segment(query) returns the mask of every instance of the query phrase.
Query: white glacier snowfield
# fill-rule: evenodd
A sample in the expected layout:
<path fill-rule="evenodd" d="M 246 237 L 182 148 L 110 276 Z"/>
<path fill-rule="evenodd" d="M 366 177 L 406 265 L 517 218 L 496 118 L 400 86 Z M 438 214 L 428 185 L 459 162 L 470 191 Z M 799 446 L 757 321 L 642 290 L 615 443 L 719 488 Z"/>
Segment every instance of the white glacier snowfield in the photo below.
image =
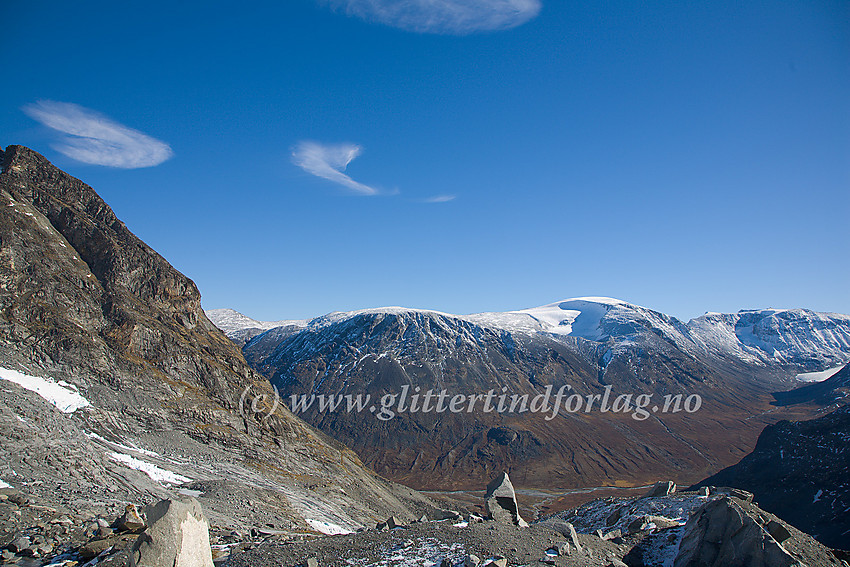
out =
<path fill-rule="evenodd" d="M 61 381 L 57 382 L 51 379 L 27 375 L 11 369 L 0 367 L 0 378 L 7 380 L 36 393 L 64 413 L 72 413 L 77 410 L 91 405 L 77 390 L 75 386 Z"/>
<path fill-rule="evenodd" d="M 797 374 L 796 379 L 801 382 L 813 383 L 814 382 L 821 382 L 827 380 L 843 368 L 843 365 L 816 372 L 810 372 Z"/>
<path fill-rule="evenodd" d="M 420 314 L 461 321 L 496 330 L 529 335 L 544 334 L 555 338 L 568 337 L 598 342 L 614 341 L 615 345 L 626 345 L 651 332 L 687 351 L 740 359 L 751 364 L 786 364 L 806 361 L 807 369 L 818 370 L 850 362 L 850 316 L 836 313 L 821 313 L 803 309 L 780 309 L 746 310 L 731 314 L 709 313 L 686 322 L 653 310 L 613 298 L 601 297 L 577 297 L 537 307 L 513 311 L 457 315 L 428 310 L 387 307 L 346 312 L 335 312 L 307 321 L 261 322 L 245 317 L 233 310 L 213 310 L 208 312 L 211 320 L 229 336 L 245 328 L 273 329 L 288 326 L 311 332 L 363 315 L 391 315 Z M 803 379 L 816 379 L 803 374 Z"/>

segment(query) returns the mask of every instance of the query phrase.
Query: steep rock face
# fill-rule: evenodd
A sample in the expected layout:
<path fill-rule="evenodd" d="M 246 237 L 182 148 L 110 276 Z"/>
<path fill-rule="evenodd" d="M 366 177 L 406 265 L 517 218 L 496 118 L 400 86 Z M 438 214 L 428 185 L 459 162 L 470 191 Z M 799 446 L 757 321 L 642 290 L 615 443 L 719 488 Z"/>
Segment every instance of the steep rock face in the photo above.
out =
<path fill-rule="evenodd" d="M 763 425 L 779 418 L 766 413 L 772 390 L 787 382 L 773 366 L 749 364 L 740 359 L 707 356 L 686 325 L 660 313 L 604 298 L 585 298 L 519 312 L 456 316 L 438 312 L 390 308 L 331 314 L 306 323 L 302 329 L 275 328 L 253 338 L 243 349 L 248 361 L 269 378 L 291 404 L 291 395 L 370 395 L 371 403 L 393 395 L 423 395 L 427 392 L 472 395 L 494 391 L 496 405 L 500 395 L 534 398 L 550 388 L 553 396 L 563 386 L 567 395 L 602 396 L 610 386 L 612 402 L 620 394 L 653 394 L 646 419 L 636 420 L 633 413 L 600 413 L 598 400 L 592 411 L 563 412 L 549 420 L 550 413 L 484 411 L 482 404 L 463 412 L 396 412 L 391 420 L 376 419 L 381 409 L 357 411 L 319 411 L 316 403 L 300 416 L 354 448 L 371 467 L 393 478 L 425 488 L 478 486 L 500 470 L 507 470 L 519 485 L 567 487 L 655 481 L 659 476 L 693 479 L 728 464 L 751 448 Z M 651 411 L 664 406 L 666 396 L 694 394 L 701 396 L 702 405 L 697 413 Z"/>
<path fill-rule="evenodd" d="M 0 187 L 0 365 L 31 375 L 67 381 L 91 402 L 91 406 L 66 416 L 56 412 L 54 418 L 66 432 L 62 439 L 51 440 L 50 430 L 33 426 L 22 414 L 42 406 L 25 391 L 2 413 L 12 418 L 7 423 L 18 431 L 3 440 L 11 475 L 42 480 L 49 476 L 73 493 L 74 480 L 69 483 L 63 467 L 40 468 L 32 451 L 49 450 L 32 441 L 38 439 L 60 446 L 69 459 L 85 458 L 101 475 L 115 475 L 114 461 L 103 448 L 148 443 L 172 452 L 159 462 L 181 467 L 187 477 L 213 482 L 227 477 L 249 490 L 259 486 L 285 495 L 282 513 L 297 519 L 312 504 L 334 511 L 336 521 L 352 525 L 389 512 L 408 513 L 400 498 L 417 499 L 403 490 L 394 495 L 395 488 L 365 471 L 354 453 L 307 426 L 283 407 L 273 408 L 274 395 L 267 381 L 248 367 L 240 351 L 203 315 L 197 286 L 131 233 L 93 189 L 54 167 L 38 153 L 20 146 L 9 146 L 2 155 Z M 162 498 L 163 484 L 154 482 L 130 482 L 116 477 L 116 486 Z M 327 493 L 301 498 L 298 492 L 308 485 L 327 486 Z M 234 512 L 223 494 L 214 513 L 225 516 Z M 60 499 L 73 497 L 60 491 L 47 495 Z"/>
<path fill-rule="evenodd" d="M 762 508 L 780 517 L 832 547 L 847 548 L 847 534 L 850 529 L 850 518 L 847 513 L 850 502 L 850 406 L 845 405 L 825 416 L 811 420 L 790 422 L 782 421 L 766 428 L 760 436 L 754 450 L 739 462 L 700 482 L 695 488 L 706 486 L 731 486 L 752 492 Z"/>
<path fill-rule="evenodd" d="M 172 377 L 205 389 L 226 407 L 235 407 L 234 394 L 251 375 L 237 349 L 222 337 L 203 314 L 196 285 L 133 235 L 94 191 L 80 181 L 61 172 L 34 151 L 11 145 L 4 154 L 1 190 L 4 204 L 0 281 L 3 291 L 1 330 L 8 345 L 26 350 L 42 362 L 87 371 L 92 379 L 109 386 L 119 386 L 122 372 L 134 378 L 136 374 L 151 373 Z"/>

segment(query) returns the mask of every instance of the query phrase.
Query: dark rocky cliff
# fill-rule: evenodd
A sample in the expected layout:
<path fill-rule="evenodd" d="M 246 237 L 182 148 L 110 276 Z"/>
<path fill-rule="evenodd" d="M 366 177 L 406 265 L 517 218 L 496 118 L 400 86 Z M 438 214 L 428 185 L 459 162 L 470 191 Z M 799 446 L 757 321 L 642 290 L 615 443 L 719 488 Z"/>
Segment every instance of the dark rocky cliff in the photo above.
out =
<path fill-rule="evenodd" d="M 737 464 L 727 468 L 699 483 L 694 488 L 705 486 L 730 486 L 753 492 L 756 500 L 762 508 L 777 515 L 831 547 L 847 549 L 850 530 L 850 453 L 850 406 L 846 405 L 818 419 L 802 421 L 782 421 L 766 428 L 760 436 L 754 450 Z"/>

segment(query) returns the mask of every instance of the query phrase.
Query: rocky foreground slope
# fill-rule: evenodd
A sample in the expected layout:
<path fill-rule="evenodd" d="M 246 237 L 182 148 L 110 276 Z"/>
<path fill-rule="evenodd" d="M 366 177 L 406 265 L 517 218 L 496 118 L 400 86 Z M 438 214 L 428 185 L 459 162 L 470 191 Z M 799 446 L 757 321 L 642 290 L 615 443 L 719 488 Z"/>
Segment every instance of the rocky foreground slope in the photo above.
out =
<path fill-rule="evenodd" d="M 269 378 L 290 404 L 293 395 L 346 401 L 340 409 L 322 411 L 317 402 L 300 414 L 306 421 L 354 448 L 366 463 L 382 474 L 422 489 L 473 488 L 504 468 L 525 487 L 570 487 L 644 484 L 661 475 L 691 483 L 737 461 L 751 449 L 763 427 L 778 420 L 815 416 L 820 406 L 788 404 L 777 410 L 772 393 L 793 387 L 795 374 L 830 367 L 850 359 L 850 316 L 780 309 L 705 315 L 686 323 L 653 310 L 608 298 L 580 298 L 520 311 L 459 316 L 431 311 L 388 308 L 329 314 L 310 321 L 291 321 L 261 332 L 264 323 L 241 319 L 231 310 L 211 312 L 212 318 L 240 342 L 253 334 L 243 349 L 249 363 Z M 523 396 L 529 401 L 549 389 L 554 396 L 561 388 L 578 401 L 598 395 L 591 411 L 584 402 L 558 414 L 529 411 L 485 411 L 483 402 L 471 411 L 393 411 L 389 421 L 376 402 L 393 395 L 410 403 L 413 395 L 426 393 L 471 396 L 494 392 L 493 407 L 505 396 L 504 408 Z M 643 412 L 601 412 L 599 399 L 610 390 L 610 401 L 623 394 L 636 406 L 639 394 L 652 395 Z M 698 396 L 701 404 L 696 412 L 662 410 L 670 399 Z M 375 410 L 348 411 L 347 396 L 369 396 Z"/>
<path fill-rule="evenodd" d="M 248 366 L 239 350 L 204 316 L 196 286 L 132 233 L 89 186 L 57 169 L 38 153 L 20 146 L 10 146 L 0 153 L 0 470 L 0 487 L 19 492 L 42 505 L 87 520 L 112 514 L 129 502 L 146 503 L 183 492 L 197 495 L 216 529 L 245 531 L 257 526 L 309 533 L 340 526 L 352 529 L 391 513 L 410 519 L 433 508 L 424 498 L 367 472 L 354 452 L 310 427 L 283 407 L 274 407 L 273 393 L 267 381 Z"/>
<path fill-rule="evenodd" d="M 761 507 L 779 516 L 828 545 L 850 549 L 850 452 L 850 406 L 846 405 L 821 418 L 796 422 L 783 421 L 766 428 L 760 436 L 754 450 L 738 463 L 719 472 L 695 486 L 720 485 L 735 487 L 753 492 Z"/>
<path fill-rule="evenodd" d="M 523 527 L 482 514 L 470 513 L 461 518 L 441 521 L 424 521 L 389 529 L 384 525 L 354 534 L 331 536 L 303 542 L 266 540 L 234 551 L 229 564 L 240 567 L 303 566 L 316 565 L 338 567 L 353 565 L 375 567 L 430 565 L 445 567 L 497 567 L 542 565 L 596 567 L 746 567 L 843 566 L 842 552 L 834 552 L 751 502 L 751 494 L 716 488 L 716 492 L 663 494 L 631 499 L 603 499 Z"/>

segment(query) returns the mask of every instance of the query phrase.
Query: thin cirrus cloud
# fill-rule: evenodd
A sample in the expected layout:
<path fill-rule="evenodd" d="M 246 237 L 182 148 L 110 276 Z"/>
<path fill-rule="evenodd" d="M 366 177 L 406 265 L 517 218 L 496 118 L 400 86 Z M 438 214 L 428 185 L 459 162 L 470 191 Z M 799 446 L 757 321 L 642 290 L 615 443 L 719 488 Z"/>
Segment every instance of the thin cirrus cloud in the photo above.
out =
<path fill-rule="evenodd" d="M 311 174 L 338 184 L 360 195 L 376 195 L 380 192 L 372 187 L 356 181 L 344 172 L 349 163 L 362 153 L 362 148 L 355 144 L 346 143 L 330 145 L 326 145 L 311 141 L 301 141 L 295 147 L 292 154 L 292 160 L 294 164 Z"/>
<path fill-rule="evenodd" d="M 25 106 L 22 110 L 29 116 L 44 125 L 63 134 L 60 143 L 52 145 L 54 149 L 75 160 L 90 164 L 129 169 L 148 167 L 158 165 L 173 156 L 173 152 L 168 144 L 119 123 L 93 110 L 71 103 L 43 100 Z"/>
<path fill-rule="evenodd" d="M 458 35 L 464 35 L 477 32 L 505 30 L 519 26 L 536 17 L 540 12 L 542 5 L 540 0 L 318 0 L 321 2 L 367 21 L 372 21 L 413 32 Z"/>
<path fill-rule="evenodd" d="M 430 197 L 423 200 L 424 203 L 444 203 L 452 201 L 456 199 L 456 195 L 439 195 Z"/>

